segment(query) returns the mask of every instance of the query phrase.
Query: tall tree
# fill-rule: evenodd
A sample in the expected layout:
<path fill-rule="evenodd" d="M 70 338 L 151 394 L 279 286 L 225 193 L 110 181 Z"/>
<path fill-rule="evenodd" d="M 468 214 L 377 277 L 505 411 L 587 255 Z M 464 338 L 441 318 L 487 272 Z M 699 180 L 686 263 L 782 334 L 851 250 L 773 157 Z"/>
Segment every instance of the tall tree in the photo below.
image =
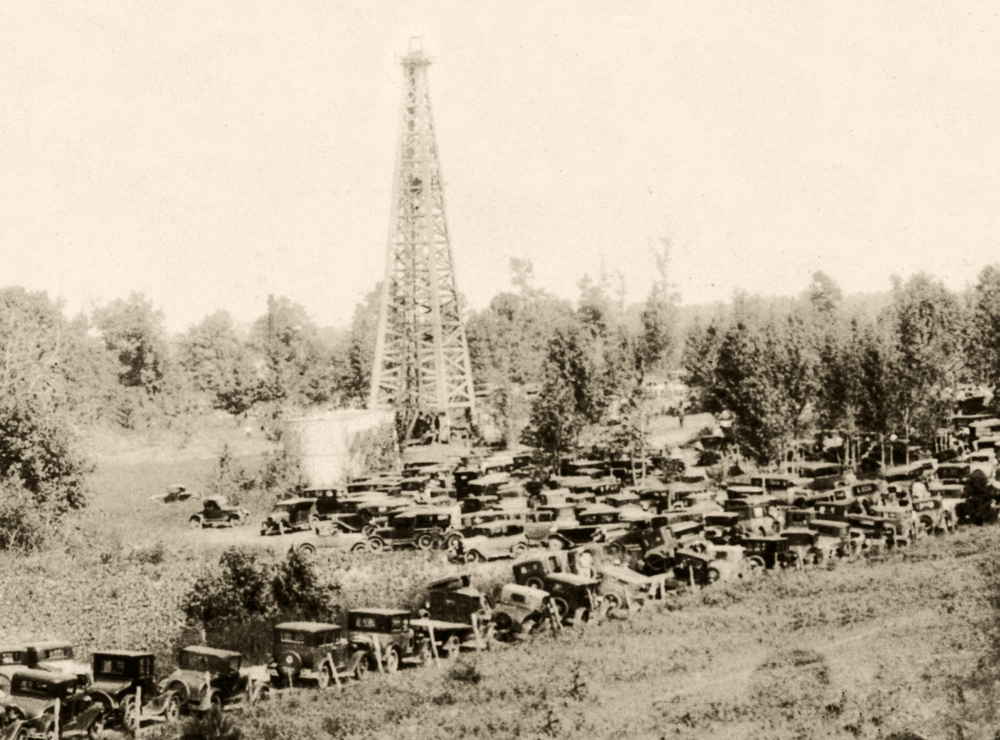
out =
<path fill-rule="evenodd" d="M 980 381 L 988 384 L 994 393 L 994 406 L 1000 411 L 1000 265 L 996 264 L 985 267 L 982 271 L 972 294 L 968 339 L 968 360 L 970 366 Z"/>
<path fill-rule="evenodd" d="M 262 397 L 263 385 L 252 351 L 241 338 L 230 314 L 220 310 L 190 328 L 179 342 L 178 362 L 190 378 L 196 389 L 208 395 L 214 408 L 225 411 L 237 417 L 247 412 Z"/>
<path fill-rule="evenodd" d="M 116 299 L 109 305 L 95 309 L 93 316 L 94 323 L 101 332 L 107 348 L 119 359 L 119 382 L 126 387 L 141 388 L 151 396 L 159 393 L 167 359 L 167 353 L 163 324 L 163 313 L 140 293 L 132 293 L 127 300 Z"/>

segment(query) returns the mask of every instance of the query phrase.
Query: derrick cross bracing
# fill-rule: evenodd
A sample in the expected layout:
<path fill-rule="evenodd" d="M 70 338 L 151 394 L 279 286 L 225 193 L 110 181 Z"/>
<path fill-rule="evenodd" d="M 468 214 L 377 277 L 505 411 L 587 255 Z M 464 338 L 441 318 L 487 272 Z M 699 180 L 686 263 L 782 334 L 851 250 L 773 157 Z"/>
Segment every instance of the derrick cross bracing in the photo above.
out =
<path fill-rule="evenodd" d="M 462 417 L 470 422 L 475 402 L 467 340 L 461 313 L 445 213 L 443 187 L 432 118 L 427 69 L 431 61 L 412 39 L 409 51 L 401 60 L 405 81 L 402 122 L 396 160 L 385 277 L 383 282 L 369 408 L 394 408 L 405 424 L 407 438 L 411 436 L 418 418 L 435 419 L 442 439 L 447 439 L 451 426 Z"/>

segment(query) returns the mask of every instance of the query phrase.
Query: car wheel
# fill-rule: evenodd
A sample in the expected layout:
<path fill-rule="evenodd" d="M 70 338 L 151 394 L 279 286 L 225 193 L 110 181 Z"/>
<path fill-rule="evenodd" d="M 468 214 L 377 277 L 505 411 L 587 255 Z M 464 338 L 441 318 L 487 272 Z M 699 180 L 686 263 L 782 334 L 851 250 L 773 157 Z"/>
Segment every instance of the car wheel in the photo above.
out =
<path fill-rule="evenodd" d="M 509 614 L 502 612 L 497 612 L 493 615 L 493 619 L 492 621 L 496 629 L 502 632 L 509 632 L 513 627 L 513 621 Z"/>
<path fill-rule="evenodd" d="M 422 550 L 427 550 L 431 549 L 434 543 L 434 537 L 431 535 L 426 533 L 420 535 L 417 539 L 416 543 L 418 548 Z"/>
<path fill-rule="evenodd" d="M 385 543 L 381 539 L 377 538 L 372 538 L 367 541 L 367 546 L 368 550 L 374 553 L 382 552 L 385 547 Z"/>
<path fill-rule="evenodd" d="M 376 526 L 369 524 L 362 527 L 361 533 L 367 537 L 371 537 L 376 530 Z"/>
<path fill-rule="evenodd" d="M 357 681 L 363 681 L 367 677 L 370 667 L 370 658 L 366 651 L 363 653 L 358 660 L 354 670 L 354 676 Z"/>
<path fill-rule="evenodd" d="M 460 650 L 460 643 L 457 635 L 452 635 L 444 643 L 440 652 L 442 658 L 450 660 L 458 657 Z"/>
<path fill-rule="evenodd" d="M 385 656 L 384 667 L 386 673 L 394 673 L 398 671 L 400 662 L 400 657 L 397 649 L 391 648 Z"/>
<path fill-rule="evenodd" d="M 550 538 L 547 543 L 548 549 L 555 551 L 559 551 L 565 549 L 565 543 L 561 539 L 555 538 Z"/>
<path fill-rule="evenodd" d="M 603 602 L 608 605 L 609 609 L 616 609 L 620 607 L 621 603 L 619 597 L 615 594 L 605 594 L 603 598 Z"/>
<path fill-rule="evenodd" d="M 194 529 L 201 529 L 203 525 L 202 520 L 199 516 L 194 516 L 189 519 L 189 528 Z"/>
<path fill-rule="evenodd" d="M 163 715 L 167 722 L 176 722 L 180 714 L 180 704 L 177 697 L 173 696 L 167 703 Z"/>
<path fill-rule="evenodd" d="M 512 550 L 512 554 L 514 557 L 518 557 L 528 550 L 528 546 L 525 542 L 518 542 L 513 546 Z"/>
<path fill-rule="evenodd" d="M 316 549 L 314 545 L 310 543 L 303 543 L 298 549 L 299 553 L 311 556 L 316 554 Z"/>
<path fill-rule="evenodd" d="M 369 551 L 368 542 L 358 542 L 351 548 L 351 552 L 356 553 L 363 553 Z"/>
<path fill-rule="evenodd" d="M 766 563 L 762 558 L 755 556 L 748 558 L 748 560 L 751 570 L 764 570 L 766 567 Z"/>
<path fill-rule="evenodd" d="M 478 562 L 485 562 L 486 558 L 480 553 L 474 550 L 467 553 L 464 559 L 467 564 L 477 563 Z"/>
<path fill-rule="evenodd" d="M 319 673 L 317 680 L 318 689 L 324 689 L 328 688 L 332 680 L 332 674 L 329 665 L 324 665 Z"/>
<path fill-rule="evenodd" d="M 720 578 L 720 572 L 715 568 L 710 568 L 707 573 L 707 579 L 708 583 L 713 583 L 717 582 Z"/>
<path fill-rule="evenodd" d="M 558 618 L 562 621 L 566 619 L 569 613 L 569 605 L 562 597 L 554 597 L 552 601 L 556 611 Z"/>
<path fill-rule="evenodd" d="M 544 590 L 543 586 L 544 586 L 543 580 L 537 577 L 533 577 L 526 580 L 525 586 L 536 589 L 540 590 Z"/>
<path fill-rule="evenodd" d="M 526 637 L 533 633 L 536 627 L 536 621 L 531 619 L 526 619 L 521 623 L 517 633 L 519 637 Z"/>

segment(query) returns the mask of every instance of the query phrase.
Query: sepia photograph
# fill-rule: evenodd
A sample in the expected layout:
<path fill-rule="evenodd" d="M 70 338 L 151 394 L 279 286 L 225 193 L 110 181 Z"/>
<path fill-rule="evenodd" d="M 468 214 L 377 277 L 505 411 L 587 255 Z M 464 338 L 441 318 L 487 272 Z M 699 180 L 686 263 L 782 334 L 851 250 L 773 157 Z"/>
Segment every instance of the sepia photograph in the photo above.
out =
<path fill-rule="evenodd" d="M 0 5 L 0 740 L 370 740 L 476 738 L 679 740 L 998 740 L 1000 731 L 1000 9 L 985 0 L 911 1 L 446 0 L 9 1 Z"/>

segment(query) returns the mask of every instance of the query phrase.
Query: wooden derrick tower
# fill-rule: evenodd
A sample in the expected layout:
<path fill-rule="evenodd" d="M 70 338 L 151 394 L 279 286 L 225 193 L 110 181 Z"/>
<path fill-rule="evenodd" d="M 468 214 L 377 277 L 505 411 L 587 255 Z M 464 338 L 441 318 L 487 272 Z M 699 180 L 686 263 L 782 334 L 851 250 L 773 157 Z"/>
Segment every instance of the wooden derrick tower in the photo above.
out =
<path fill-rule="evenodd" d="M 416 38 L 411 40 L 407 55 L 402 58 L 405 84 L 402 121 L 397 149 L 384 282 L 382 290 L 369 408 L 394 408 L 408 439 L 421 430 L 436 429 L 440 440 L 448 440 L 453 425 L 471 422 L 474 405 L 474 392 L 467 340 L 461 312 L 446 218 L 440 165 L 434 131 L 427 72 L 430 61 Z"/>

